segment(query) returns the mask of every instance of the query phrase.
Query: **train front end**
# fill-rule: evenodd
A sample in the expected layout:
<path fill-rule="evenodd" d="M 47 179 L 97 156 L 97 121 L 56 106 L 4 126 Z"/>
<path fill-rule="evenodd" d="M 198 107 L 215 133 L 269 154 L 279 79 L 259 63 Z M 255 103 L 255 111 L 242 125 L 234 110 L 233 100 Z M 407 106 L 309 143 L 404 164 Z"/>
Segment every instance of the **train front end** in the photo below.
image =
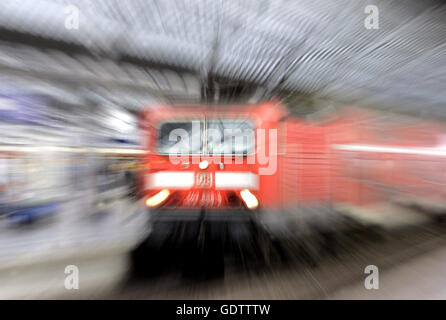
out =
<path fill-rule="evenodd" d="M 231 230 L 232 226 L 249 225 L 258 222 L 259 213 L 271 200 L 265 195 L 274 193 L 276 188 L 275 169 L 263 176 L 262 171 L 269 171 L 265 167 L 266 162 L 270 161 L 269 157 L 277 157 L 276 150 L 268 154 L 270 141 L 269 132 L 280 117 L 277 106 L 270 104 L 259 106 L 255 105 L 241 106 L 161 106 L 149 109 L 144 114 L 142 123 L 145 140 L 145 147 L 148 152 L 146 159 L 146 166 L 141 183 L 144 192 L 146 206 L 150 212 L 153 229 L 166 230 L 166 237 L 172 235 L 179 224 L 191 222 L 197 225 L 210 222 L 221 222 Z"/>

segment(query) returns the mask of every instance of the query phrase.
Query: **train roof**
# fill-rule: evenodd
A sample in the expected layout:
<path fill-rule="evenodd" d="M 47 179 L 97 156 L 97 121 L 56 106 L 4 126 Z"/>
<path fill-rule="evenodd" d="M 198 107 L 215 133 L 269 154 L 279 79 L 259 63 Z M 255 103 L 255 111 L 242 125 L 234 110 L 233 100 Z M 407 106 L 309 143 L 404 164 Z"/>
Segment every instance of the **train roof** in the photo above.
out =
<path fill-rule="evenodd" d="M 160 104 L 148 105 L 143 112 L 143 118 L 150 121 L 163 121 L 169 119 L 193 118 L 195 117 L 202 118 L 203 116 L 210 117 L 214 116 L 219 117 L 233 117 L 237 118 L 242 117 L 247 117 L 267 119 L 273 121 L 278 120 L 288 114 L 285 107 L 279 101 L 267 101 L 269 102 L 254 104 L 230 104 L 226 105 L 208 104 Z"/>

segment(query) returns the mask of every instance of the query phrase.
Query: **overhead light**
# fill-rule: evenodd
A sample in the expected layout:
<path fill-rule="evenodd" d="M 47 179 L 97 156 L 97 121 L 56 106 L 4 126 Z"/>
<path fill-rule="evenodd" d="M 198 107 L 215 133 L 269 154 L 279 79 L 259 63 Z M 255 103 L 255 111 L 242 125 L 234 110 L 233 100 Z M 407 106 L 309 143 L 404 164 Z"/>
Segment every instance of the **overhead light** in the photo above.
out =
<path fill-rule="evenodd" d="M 245 204 L 248 209 L 254 209 L 258 207 L 259 203 L 257 199 L 254 194 L 253 194 L 247 189 L 245 189 L 240 191 L 240 194 Z"/>
<path fill-rule="evenodd" d="M 149 207 L 154 207 L 160 204 L 167 199 L 170 194 L 170 192 L 168 189 L 164 189 L 162 190 L 153 196 L 146 200 L 146 205 Z"/>
<path fill-rule="evenodd" d="M 203 170 L 207 168 L 208 168 L 209 164 L 210 163 L 206 160 L 204 160 L 199 163 L 199 168 Z"/>

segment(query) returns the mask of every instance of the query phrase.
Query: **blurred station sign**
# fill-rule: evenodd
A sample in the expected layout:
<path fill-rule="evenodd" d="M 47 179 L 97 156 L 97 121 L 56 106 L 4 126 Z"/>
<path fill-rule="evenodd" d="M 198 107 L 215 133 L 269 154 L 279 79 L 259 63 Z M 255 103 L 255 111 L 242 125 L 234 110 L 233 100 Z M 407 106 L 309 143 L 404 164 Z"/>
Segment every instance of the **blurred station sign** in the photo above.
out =
<path fill-rule="evenodd" d="M 51 119 L 49 115 L 49 109 L 44 98 L 36 95 L 17 91 L 0 89 L 0 121 L 4 122 L 22 124 L 28 124 L 47 125 L 51 124 Z"/>

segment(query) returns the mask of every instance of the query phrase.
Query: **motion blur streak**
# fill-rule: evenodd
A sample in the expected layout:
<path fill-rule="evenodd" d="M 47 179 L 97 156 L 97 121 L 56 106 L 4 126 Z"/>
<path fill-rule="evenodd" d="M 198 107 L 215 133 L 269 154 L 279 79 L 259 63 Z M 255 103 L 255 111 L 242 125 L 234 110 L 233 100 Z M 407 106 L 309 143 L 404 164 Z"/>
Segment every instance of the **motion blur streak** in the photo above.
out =
<path fill-rule="evenodd" d="M 148 207 L 152 207 L 156 206 L 160 204 L 164 201 L 166 200 L 170 193 L 169 190 L 165 189 L 162 190 L 153 196 L 149 198 L 146 202 L 146 204 Z"/>
<path fill-rule="evenodd" d="M 446 298 L 444 287 L 446 195 L 446 6 L 442 1 L 392 0 L 242 0 L 134 0 L 130 1 L 108 0 L 1 0 L 0 13 L 0 298 L 349 298 Z M 366 285 L 367 270 L 379 271 L 379 288 Z"/>
<path fill-rule="evenodd" d="M 249 190 L 245 189 L 241 191 L 240 190 L 240 194 L 247 207 L 250 209 L 254 209 L 258 207 L 258 201 L 257 199 Z"/>

